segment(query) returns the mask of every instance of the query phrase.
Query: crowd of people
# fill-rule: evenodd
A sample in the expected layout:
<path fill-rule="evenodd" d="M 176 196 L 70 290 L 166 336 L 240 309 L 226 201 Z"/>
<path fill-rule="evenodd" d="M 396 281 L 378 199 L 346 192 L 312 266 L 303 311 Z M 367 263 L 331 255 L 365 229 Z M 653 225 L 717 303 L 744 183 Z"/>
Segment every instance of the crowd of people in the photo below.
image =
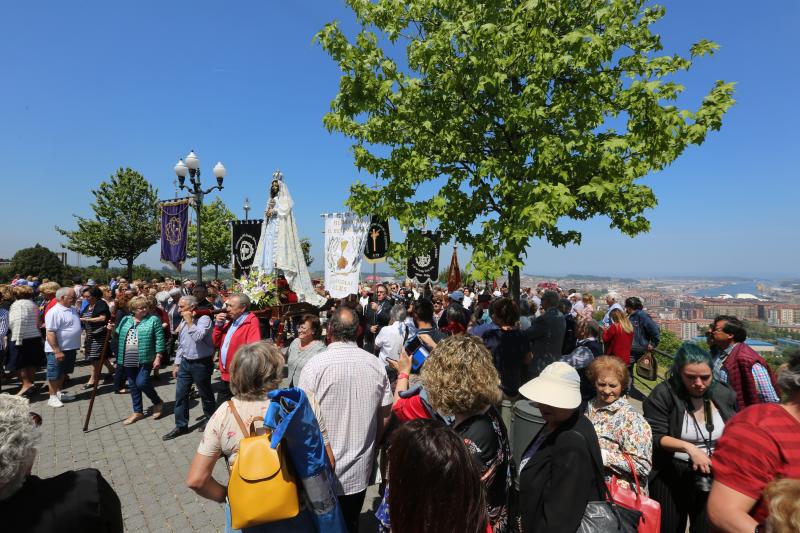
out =
<path fill-rule="evenodd" d="M 633 386 L 637 361 L 660 345 L 660 330 L 638 297 L 607 293 L 604 307 L 597 307 L 592 295 L 554 289 L 525 289 L 517 302 L 503 286 L 494 290 L 465 287 L 452 291 L 430 286 L 379 284 L 332 303 L 328 312 L 298 316 L 266 331 L 247 298 L 217 282 L 198 286 L 166 280 L 130 283 L 121 278 L 103 287 L 90 281 L 63 288 L 52 282 L 0 286 L 0 330 L 6 370 L 19 378 L 15 396 L 0 395 L 0 444 L 0 476 L 0 509 L 14 509 L 30 490 L 45 492 L 67 481 L 30 476 L 38 434 L 26 402 L 37 394 L 36 370 L 46 368 L 48 406 L 56 409 L 76 398 L 64 392 L 80 351 L 93 368 L 87 388 L 99 383 L 104 365 L 116 393 L 131 395 L 132 413 L 122 424 L 130 425 L 147 417 L 142 395 L 148 398 L 153 419 L 167 415 L 152 380 L 175 379 L 174 428 L 162 438 L 167 441 L 189 434 L 189 398 L 196 393 L 203 409 L 202 436 L 186 482 L 200 496 L 226 504 L 227 532 L 236 521 L 225 483 L 212 477 L 214 466 L 221 457 L 232 469 L 242 440 L 264 431 L 257 423 L 270 408 L 270 395 L 283 386 L 301 389 L 313 413 L 310 424 L 321 434 L 337 507 L 348 532 L 357 531 L 368 485 L 379 479 L 382 500 L 376 512 L 380 532 L 575 532 L 592 508 L 619 490 L 636 491 L 660 505 L 661 532 L 752 531 L 799 531 L 800 523 L 800 353 L 776 371 L 746 343 L 746 326 L 734 316 L 718 316 L 708 326 L 708 351 L 693 343 L 682 344 L 664 378 L 647 396 Z M 109 531 L 121 526 L 118 498 L 97 472 L 70 480 L 77 500 L 82 482 L 102 499 L 107 516 L 94 521 Z M 316 506 L 303 499 L 296 517 L 247 528 L 242 531 L 315 531 Z M 512 438 L 515 408 L 520 402 L 534 405 L 543 422 L 540 429 L 521 445 Z M 41 519 L 55 521 L 63 505 Z"/>

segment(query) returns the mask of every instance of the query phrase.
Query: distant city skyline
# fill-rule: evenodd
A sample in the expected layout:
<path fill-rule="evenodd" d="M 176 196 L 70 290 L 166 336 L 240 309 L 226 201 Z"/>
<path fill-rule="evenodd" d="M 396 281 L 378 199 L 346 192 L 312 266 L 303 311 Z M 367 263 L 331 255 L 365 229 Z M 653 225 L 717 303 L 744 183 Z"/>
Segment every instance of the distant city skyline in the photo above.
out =
<path fill-rule="evenodd" d="M 137 169 L 159 189 L 161 198 L 174 197 L 172 166 L 191 149 L 198 151 L 206 184 L 217 160 L 229 169 L 221 199 L 242 219 L 244 198 L 249 197 L 253 219 L 263 211 L 271 172 L 280 167 L 294 196 L 299 233 L 310 238 L 315 262 L 310 269 L 320 271 L 323 245 L 321 212 L 343 211 L 349 185 L 357 179 L 372 184 L 373 178 L 354 169 L 347 138 L 327 133 L 321 120 L 336 92 L 340 74 L 333 61 L 311 40 L 326 22 L 337 18 L 350 34 L 357 28 L 343 2 L 321 1 L 277 4 L 248 1 L 232 4 L 181 0 L 167 3 L 110 4 L 93 0 L 76 6 L 59 2 L 13 3 L 4 6 L 4 54 L 0 55 L 0 68 L 9 82 L 0 85 L 0 182 L 5 200 L 0 211 L 0 257 L 10 257 L 19 249 L 40 243 L 58 253 L 62 240 L 53 227 L 75 228 L 71 214 L 90 216 L 91 190 L 122 166 Z M 687 87 L 678 105 L 695 108 L 717 79 L 736 82 L 736 104 L 726 116 L 721 131 L 711 134 L 703 146 L 689 148 L 672 166 L 641 181 L 653 188 L 660 205 L 647 213 L 652 231 L 632 239 L 608 228 L 607 219 L 565 223 L 563 228 L 583 231 L 583 244 L 560 249 L 532 240 L 523 271 L 644 278 L 678 276 L 735 276 L 772 279 L 796 278 L 800 252 L 795 243 L 797 193 L 795 157 L 800 110 L 793 104 L 800 73 L 795 66 L 794 24 L 800 14 L 800 3 L 788 0 L 759 5 L 713 0 L 706 2 L 676 2 L 666 5 L 666 17 L 654 27 L 662 36 L 665 54 L 684 53 L 699 39 L 713 39 L 721 48 L 713 57 L 697 59 L 690 72 L 676 80 Z M 135 261 L 159 268 L 158 244 Z M 443 245 L 441 259 L 443 269 L 453 248 Z M 468 252 L 460 248 L 461 267 L 468 263 Z M 393 237 L 400 234 L 398 225 L 392 224 Z"/>

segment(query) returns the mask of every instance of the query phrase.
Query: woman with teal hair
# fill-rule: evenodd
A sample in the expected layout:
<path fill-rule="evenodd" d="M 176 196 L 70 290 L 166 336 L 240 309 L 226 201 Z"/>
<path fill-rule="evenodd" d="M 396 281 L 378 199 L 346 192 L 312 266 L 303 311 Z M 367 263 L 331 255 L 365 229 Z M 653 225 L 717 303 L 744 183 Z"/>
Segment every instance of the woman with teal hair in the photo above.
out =
<path fill-rule="evenodd" d="M 709 531 L 706 504 L 713 477 L 713 454 L 716 443 L 723 431 L 726 421 L 736 412 L 736 395 L 726 384 L 715 381 L 712 370 L 713 366 L 711 355 L 696 344 L 684 342 L 677 352 L 666 380 L 655 387 L 643 404 L 644 415 L 651 427 L 653 438 L 653 466 L 650 476 L 650 496 L 662 505 L 662 533 L 685 533 L 687 517 L 691 533 L 703 533 Z"/>

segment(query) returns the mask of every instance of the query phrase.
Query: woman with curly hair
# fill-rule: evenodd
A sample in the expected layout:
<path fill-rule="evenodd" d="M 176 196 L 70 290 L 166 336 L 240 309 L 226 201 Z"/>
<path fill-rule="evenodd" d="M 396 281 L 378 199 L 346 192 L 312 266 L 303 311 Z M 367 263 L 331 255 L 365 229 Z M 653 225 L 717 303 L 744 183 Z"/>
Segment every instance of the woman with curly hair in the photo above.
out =
<path fill-rule="evenodd" d="M 404 398 L 402 393 L 408 389 L 408 376 L 411 364 L 411 358 L 402 351 L 397 363 L 398 377 L 396 399 L 400 398 L 399 405 L 393 412 L 401 419 L 442 417 L 452 421 L 451 427 L 463 438 L 465 443 L 479 465 L 481 480 L 486 492 L 488 519 L 495 533 L 509 531 L 508 500 L 512 479 L 509 441 L 505 425 L 495 407 L 501 400 L 500 378 L 492 360 L 492 355 L 479 338 L 468 335 L 455 335 L 440 341 L 422 366 L 421 376 L 424 392 L 418 395 Z M 379 510 L 378 514 L 384 528 L 388 531 L 388 514 Z M 398 415 L 402 411 L 405 416 Z"/>

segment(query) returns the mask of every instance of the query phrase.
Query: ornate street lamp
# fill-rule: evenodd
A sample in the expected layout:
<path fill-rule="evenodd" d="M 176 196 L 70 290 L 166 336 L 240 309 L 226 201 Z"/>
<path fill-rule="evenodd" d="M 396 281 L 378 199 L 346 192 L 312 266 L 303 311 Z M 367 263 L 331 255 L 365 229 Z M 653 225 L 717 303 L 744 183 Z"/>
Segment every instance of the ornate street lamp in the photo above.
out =
<path fill-rule="evenodd" d="M 198 284 L 202 283 L 201 238 L 201 210 L 204 196 L 212 191 L 216 189 L 223 190 L 223 181 L 227 171 L 220 161 L 214 166 L 212 171 L 217 181 L 217 185 L 205 190 L 202 189 L 200 178 L 200 161 L 194 151 L 191 151 L 184 159 L 179 160 L 174 169 L 178 179 L 179 188 L 187 190 L 192 195 L 196 212 L 197 234 L 197 271 L 196 278 Z M 186 186 L 185 181 L 188 173 L 191 186 Z"/>

